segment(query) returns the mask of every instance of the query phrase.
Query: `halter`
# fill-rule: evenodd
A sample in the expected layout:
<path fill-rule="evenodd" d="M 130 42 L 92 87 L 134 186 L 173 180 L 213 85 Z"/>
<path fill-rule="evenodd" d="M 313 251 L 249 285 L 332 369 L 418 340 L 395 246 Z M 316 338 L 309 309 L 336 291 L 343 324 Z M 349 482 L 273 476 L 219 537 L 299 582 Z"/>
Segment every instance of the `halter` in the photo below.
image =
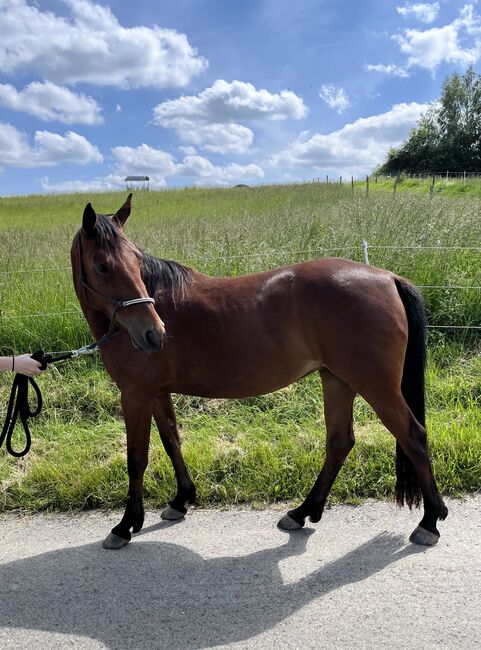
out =
<path fill-rule="evenodd" d="M 100 292 L 89 285 L 87 281 L 83 263 L 83 259 L 80 233 L 78 236 L 78 248 L 80 279 L 81 284 L 84 288 L 84 295 L 86 303 L 88 303 L 87 295 L 85 289 L 87 289 L 93 293 L 114 304 L 114 307 L 110 319 L 109 327 L 106 333 L 101 336 L 96 342 L 86 347 L 96 349 L 111 339 L 115 332 L 115 325 L 114 320 L 116 314 L 120 309 L 139 304 L 147 303 L 148 304 L 155 304 L 155 300 L 151 297 L 142 297 L 129 300 L 116 300 Z"/>

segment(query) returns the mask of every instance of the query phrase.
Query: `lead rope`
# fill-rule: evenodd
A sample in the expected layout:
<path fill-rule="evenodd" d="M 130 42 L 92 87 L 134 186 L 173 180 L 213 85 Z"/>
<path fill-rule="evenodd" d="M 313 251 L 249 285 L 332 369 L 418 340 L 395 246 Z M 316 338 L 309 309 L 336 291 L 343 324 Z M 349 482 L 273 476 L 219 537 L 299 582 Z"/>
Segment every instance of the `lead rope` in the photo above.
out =
<path fill-rule="evenodd" d="M 12 456 L 17 458 L 25 456 L 29 452 L 31 445 L 31 435 L 28 422 L 29 418 L 35 418 L 40 414 L 43 403 L 42 395 L 39 386 L 33 378 L 16 373 L 10 394 L 5 421 L 0 436 L 0 449 L 5 442 L 6 451 Z M 112 327 L 99 340 L 81 348 L 54 356 L 41 350 L 34 353 L 31 357 L 40 362 L 42 371 L 46 369 L 47 365 L 64 361 L 78 357 L 92 354 L 97 351 L 100 346 L 115 335 Z M 12 445 L 12 439 L 15 426 L 19 417 L 25 433 L 25 447 L 20 451 L 15 450 Z M 37 397 L 37 404 L 35 409 L 31 410 L 28 398 L 29 383 L 32 387 Z"/>
<path fill-rule="evenodd" d="M 40 389 L 34 379 L 21 374 L 17 373 L 14 379 L 10 395 L 5 422 L 0 437 L 0 448 L 5 444 L 6 451 L 14 457 L 22 457 L 27 454 L 31 446 L 31 435 L 27 419 L 36 417 L 40 414 L 43 402 Z M 86 346 L 60 354 L 56 356 L 39 350 L 33 354 L 32 358 L 40 362 L 42 370 L 46 369 L 48 365 L 57 363 L 71 359 L 92 354 L 119 332 L 115 330 L 114 318 L 116 313 L 119 309 L 138 304 L 147 303 L 155 304 L 155 300 L 149 297 L 122 301 L 117 301 L 112 313 L 108 330 L 96 341 Z M 13 450 L 12 439 L 15 426 L 19 416 L 25 433 L 25 447 L 20 451 Z M 28 399 L 28 387 L 30 383 L 37 395 L 37 405 L 35 410 L 31 411 Z"/>

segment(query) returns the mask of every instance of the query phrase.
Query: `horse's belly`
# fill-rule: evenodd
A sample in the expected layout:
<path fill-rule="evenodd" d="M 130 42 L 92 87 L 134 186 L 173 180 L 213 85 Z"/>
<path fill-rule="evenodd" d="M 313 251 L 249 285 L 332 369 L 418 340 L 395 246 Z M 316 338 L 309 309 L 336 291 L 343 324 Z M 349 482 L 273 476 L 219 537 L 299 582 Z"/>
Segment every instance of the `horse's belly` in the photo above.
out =
<path fill-rule="evenodd" d="M 176 387 L 172 387 L 172 392 L 215 398 L 243 398 L 270 393 L 283 388 L 291 384 L 314 371 L 319 370 L 323 364 L 318 360 L 309 359 L 301 363 L 291 364 L 273 364 L 265 365 L 261 363 L 257 364 L 251 368 L 241 367 L 243 368 L 230 367 L 227 372 L 218 370 L 214 374 L 200 372 L 197 378 L 193 377 L 188 381 L 179 383 Z"/>

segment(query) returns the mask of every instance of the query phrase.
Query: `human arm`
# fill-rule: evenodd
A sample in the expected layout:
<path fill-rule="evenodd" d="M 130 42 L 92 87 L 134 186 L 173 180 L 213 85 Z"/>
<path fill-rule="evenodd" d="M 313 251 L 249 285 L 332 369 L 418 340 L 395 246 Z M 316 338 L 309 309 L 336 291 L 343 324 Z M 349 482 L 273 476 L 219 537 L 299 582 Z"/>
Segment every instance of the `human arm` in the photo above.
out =
<path fill-rule="evenodd" d="M 31 354 L 21 354 L 23 355 L 7 356 L 0 356 L 0 371 L 13 371 L 30 377 L 39 375 L 41 371 L 41 364 L 36 360 L 31 358 Z"/>

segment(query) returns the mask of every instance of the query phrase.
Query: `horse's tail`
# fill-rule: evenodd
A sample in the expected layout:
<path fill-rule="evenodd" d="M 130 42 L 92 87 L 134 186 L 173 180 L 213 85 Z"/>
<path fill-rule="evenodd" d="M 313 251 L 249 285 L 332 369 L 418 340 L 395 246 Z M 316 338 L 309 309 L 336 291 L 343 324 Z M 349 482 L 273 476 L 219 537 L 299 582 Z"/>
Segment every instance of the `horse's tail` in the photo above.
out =
<path fill-rule="evenodd" d="M 425 428 L 425 372 L 426 350 L 426 319 L 423 299 L 410 283 L 401 278 L 395 278 L 395 284 L 405 309 L 408 323 L 408 338 L 402 377 L 401 389 L 404 399 L 419 423 Z M 397 441 L 396 446 L 396 501 L 401 507 L 405 502 L 411 509 L 413 505 L 418 507 L 422 497 L 418 478 L 412 463 L 406 455 Z"/>

